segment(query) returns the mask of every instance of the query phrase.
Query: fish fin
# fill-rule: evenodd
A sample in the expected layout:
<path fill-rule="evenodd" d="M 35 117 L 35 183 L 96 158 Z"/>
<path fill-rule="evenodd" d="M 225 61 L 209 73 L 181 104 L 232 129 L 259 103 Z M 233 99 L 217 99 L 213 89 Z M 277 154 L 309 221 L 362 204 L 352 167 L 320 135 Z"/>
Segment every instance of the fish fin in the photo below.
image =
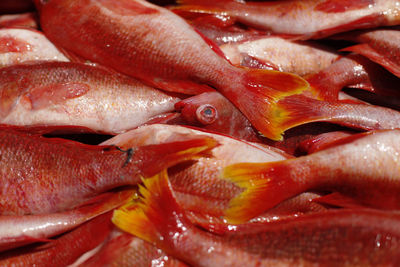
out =
<path fill-rule="evenodd" d="M 299 145 L 299 150 L 308 154 L 314 153 L 325 149 L 329 147 L 333 147 L 331 145 L 336 143 L 340 140 L 344 138 L 346 138 L 354 134 L 350 132 L 341 131 L 337 131 L 335 132 L 330 132 L 311 137 L 312 138 L 302 141 Z"/>
<path fill-rule="evenodd" d="M 185 94 L 188 95 L 195 95 L 207 92 L 215 90 L 204 84 L 200 84 L 192 81 L 172 80 L 165 80 L 161 79 L 153 83 L 154 86 L 168 92 L 179 93 Z"/>
<path fill-rule="evenodd" d="M 147 177 L 152 176 L 159 172 L 164 168 L 168 168 L 182 161 L 197 159 L 201 157 L 208 157 L 212 156 L 210 152 L 214 148 L 220 144 L 215 139 L 208 137 L 201 137 L 203 138 L 192 139 L 181 141 L 172 142 L 154 145 L 149 145 L 136 148 L 133 154 L 139 154 L 142 158 L 151 159 L 151 161 L 147 161 L 139 160 L 135 162 L 139 169 L 141 170 L 142 176 Z"/>
<path fill-rule="evenodd" d="M 85 94 L 90 90 L 90 86 L 88 84 L 76 82 L 67 82 L 69 83 L 56 84 L 52 84 L 44 86 L 39 87 L 35 87 L 31 89 L 21 97 L 30 104 L 32 110 L 36 110 L 48 107 L 52 105 L 58 104 L 70 99 L 74 98 L 79 97 Z"/>
<path fill-rule="evenodd" d="M 380 53 L 380 52 L 376 50 L 368 44 L 359 44 L 352 46 L 341 49 L 340 51 L 353 52 L 361 55 L 382 66 L 390 72 L 397 76 L 398 77 L 400 77 L 400 66 L 398 62 L 394 62 L 385 56 L 386 51 L 382 51 L 385 53 Z"/>
<path fill-rule="evenodd" d="M 172 231 L 177 232 L 182 231 L 178 224 L 183 222 L 187 222 L 187 220 L 175 199 L 168 178 L 167 171 L 163 170 L 162 172 L 150 178 L 143 180 L 144 186 L 139 186 L 139 191 L 142 196 L 139 201 L 133 203 L 129 203 L 114 211 L 112 222 L 118 227 L 123 230 L 164 249 L 161 243 L 168 241 L 169 236 L 168 233 Z"/>
<path fill-rule="evenodd" d="M 230 62 L 229 58 L 226 57 L 226 56 L 217 44 L 212 40 L 206 36 L 198 30 L 195 27 L 194 29 L 202 38 L 215 53 L 219 56 L 223 58 L 229 62 Z"/>
<path fill-rule="evenodd" d="M 177 4 L 181 5 L 173 8 L 176 9 L 185 10 L 189 10 L 195 12 L 203 13 L 218 14 L 223 13 L 228 8 L 227 5 L 236 5 L 238 4 L 243 6 L 244 2 L 239 0 L 220 0 L 216 1 L 208 0 L 176 0 Z"/>
<path fill-rule="evenodd" d="M 354 199 L 350 197 L 344 195 L 338 192 L 334 192 L 327 195 L 312 199 L 312 201 L 321 204 L 329 205 L 344 208 L 365 208 L 365 207 Z"/>
<path fill-rule="evenodd" d="M 310 89 L 308 82 L 297 75 L 278 71 L 255 69 L 246 69 L 245 77 L 239 88 L 235 88 L 239 95 L 237 98 L 228 97 L 250 121 L 255 128 L 265 136 L 273 140 L 282 140 L 282 133 L 287 129 L 294 127 L 290 124 L 298 125 L 304 121 L 302 117 L 298 122 L 298 117 L 292 118 L 293 115 L 281 105 L 279 107 L 276 103 L 289 96 L 303 93 L 305 91 Z"/>
<path fill-rule="evenodd" d="M 230 181 L 239 187 L 245 190 L 229 202 L 229 207 L 225 212 L 225 219 L 232 224 L 237 224 L 245 222 L 253 218 L 274 207 L 283 201 L 296 195 L 302 192 L 302 188 L 290 178 L 292 160 L 280 161 L 282 162 L 260 163 L 241 163 L 232 165 L 224 168 L 222 178 Z"/>
<path fill-rule="evenodd" d="M 327 0 L 323 2 L 318 4 L 313 10 L 320 11 L 327 13 L 339 13 L 354 10 L 365 8 L 369 6 L 374 4 L 374 0 Z"/>

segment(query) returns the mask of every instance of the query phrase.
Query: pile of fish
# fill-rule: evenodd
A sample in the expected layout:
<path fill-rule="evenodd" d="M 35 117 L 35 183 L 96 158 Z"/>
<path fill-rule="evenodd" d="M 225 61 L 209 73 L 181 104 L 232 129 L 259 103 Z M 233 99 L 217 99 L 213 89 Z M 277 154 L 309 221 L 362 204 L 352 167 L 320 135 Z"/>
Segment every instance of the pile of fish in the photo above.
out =
<path fill-rule="evenodd" d="M 400 0 L 289 0 L 285 1 L 201 0 L 153 1 L 133 0 L 1 0 L 0 8 L 0 266 L 400 266 Z"/>

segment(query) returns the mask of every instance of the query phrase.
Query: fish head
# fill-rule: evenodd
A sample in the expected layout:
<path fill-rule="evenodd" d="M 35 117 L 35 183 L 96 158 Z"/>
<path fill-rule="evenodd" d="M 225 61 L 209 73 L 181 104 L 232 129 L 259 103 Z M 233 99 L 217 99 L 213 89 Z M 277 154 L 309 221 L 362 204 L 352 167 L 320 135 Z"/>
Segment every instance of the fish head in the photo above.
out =
<path fill-rule="evenodd" d="M 218 118 L 219 113 L 218 110 L 218 106 L 213 97 L 210 97 L 210 93 L 205 93 L 185 99 L 175 104 L 175 109 L 180 111 L 182 119 L 187 123 L 200 126 L 204 126 L 209 125 L 215 122 Z"/>

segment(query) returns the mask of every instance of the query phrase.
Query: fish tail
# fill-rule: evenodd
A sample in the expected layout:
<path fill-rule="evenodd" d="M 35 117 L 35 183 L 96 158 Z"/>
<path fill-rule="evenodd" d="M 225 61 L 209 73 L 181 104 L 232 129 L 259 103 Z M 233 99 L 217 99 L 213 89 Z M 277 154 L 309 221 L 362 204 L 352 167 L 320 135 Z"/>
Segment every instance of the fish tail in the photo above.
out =
<path fill-rule="evenodd" d="M 246 69 L 241 85 L 235 88 L 238 90 L 231 91 L 238 95 L 234 97 L 229 97 L 229 93 L 225 94 L 243 113 L 247 117 L 254 127 L 267 137 L 273 140 L 282 140 L 282 133 L 286 130 L 294 126 L 302 124 L 308 118 L 304 117 L 299 117 L 284 106 L 278 104 L 278 102 L 290 96 L 300 94 L 310 89 L 307 81 L 296 75 L 277 71 L 256 69 Z"/>
<path fill-rule="evenodd" d="M 137 162 L 136 166 L 143 164 L 139 167 L 141 171 L 142 176 L 149 177 L 165 169 L 183 161 L 194 160 L 203 157 L 207 157 L 211 156 L 211 150 L 220 144 L 215 139 L 208 137 L 200 137 L 202 138 L 191 139 L 160 144 L 143 146 L 134 151 L 133 154 L 140 154 L 142 158 L 146 158 L 146 161 L 141 161 Z"/>
<path fill-rule="evenodd" d="M 129 203 L 114 211 L 112 222 L 121 229 L 142 239 L 159 246 L 164 249 L 161 243 L 168 241 L 168 233 L 173 232 L 178 232 L 183 228 L 181 224 L 187 222 L 186 217 L 184 217 L 183 212 L 176 201 L 173 194 L 171 186 L 168 180 L 167 170 L 163 170 L 162 172 L 152 177 L 143 180 L 144 186 L 139 186 L 139 190 L 141 197 L 138 201 Z"/>
<path fill-rule="evenodd" d="M 299 183 L 294 182 L 291 176 L 291 159 L 279 162 L 263 163 L 241 163 L 228 166 L 223 171 L 222 177 L 234 183 L 239 187 L 245 190 L 229 202 L 229 207 L 225 212 L 225 219 L 232 224 L 237 224 L 245 222 L 257 216 L 279 204 L 279 203 L 304 191 L 302 187 Z"/>

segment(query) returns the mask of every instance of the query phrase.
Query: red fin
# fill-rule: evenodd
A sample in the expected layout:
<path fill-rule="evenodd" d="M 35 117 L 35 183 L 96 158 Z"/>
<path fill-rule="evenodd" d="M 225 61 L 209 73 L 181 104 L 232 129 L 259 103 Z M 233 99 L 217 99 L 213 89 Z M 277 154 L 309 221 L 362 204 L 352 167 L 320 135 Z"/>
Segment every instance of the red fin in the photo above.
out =
<path fill-rule="evenodd" d="M 285 130 L 290 128 L 303 122 L 303 117 L 298 122 L 297 118 L 290 117 L 291 114 L 281 106 L 276 105 L 279 101 L 289 96 L 303 93 L 305 91 L 310 90 L 308 82 L 303 79 L 299 76 L 293 74 L 270 70 L 248 69 L 244 79 L 244 84 L 245 90 L 240 91 L 240 95 L 235 99 L 228 97 L 250 121 L 254 127 L 267 137 L 273 140 L 282 140 L 282 134 Z"/>
<path fill-rule="evenodd" d="M 128 16 L 142 15 L 158 13 L 160 12 L 157 9 L 149 7 L 146 6 L 137 1 L 127 0 L 120 0 L 116 1 L 112 0 L 96 0 L 108 9 L 115 13 L 119 14 L 117 15 Z"/>
<path fill-rule="evenodd" d="M 313 199 L 312 201 L 317 203 L 330 205 L 333 206 L 345 208 L 365 208 L 365 206 L 364 206 L 359 203 L 354 199 L 343 195 L 337 192 L 335 192 L 330 194 Z"/>
<path fill-rule="evenodd" d="M 215 41 L 213 41 L 207 37 L 199 31 L 196 29 L 194 29 L 203 39 L 216 54 L 230 62 L 228 58 L 225 55 L 218 45 L 213 42 Z"/>
<path fill-rule="evenodd" d="M 245 67 L 261 69 L 274 70 L 278 71 L 280 70 L 279 66 L 275 65 L 274 63 L 265 61 L 261 61 L 260 59 L 253 57 L 247 54 L 244 54 L 242 59 L 240 63 L 241 66 Z"/>
<path fill-rule="evenodd" d="M 353 46 L 342 49 L 341 51 L 355 52 L 356 53 L 366 57 L 372 61 L 373 61 L 379 64 L 398 77 L 400 77 L 400 66 L 398 62 L 394 62 L 385 56 L 385 53 L 388 53 L 388 51 L 384 51 L 381 53 L 372 48 L 370 45 L 366 44 L 359 44 Z"/>
<path fill-rule="evenodd" d="M 284 160 L 286 161 L 267 163 L 241 163 L 232 165 L 225 168 L 222 175 L 224 179 L 227 179 L 233 182 L 238 186 L 245 190 L 230 201 L 230 207 L 225 213 L 225 217 L 228 222 L 233 224 L 237 224 L 245 222 L 257 216 L 279 204 L 279 203 L 304 191 L 299 184 L 294 183 L 289 176 L 291 171 L 291 166 L 292 160 Z"/>
<path fill-rule="evenodd" d="M 32 89 L 23 96 L 30 100 L 32 110 L 34 110 L 48 107 L 48 106 L 60 103 L 72 98 L 76 98 L 85 94 L 90 90 L 90 86 L 84 83 L 80 83 L 68 82 L 69 83 L 58 84 L 54 84 L 40 87 L 36 87 Z"/>
<path fill-rule="evenodd" d="M 167 124 L 172 122 L 176 120 L 180 117 L 180 114 L 178 113 L 166 113 L 164 114 L 158 115 L 149 119 L 149 120 L 144 123 L 144 125 L 159 124 Z"/>
<path fill-rule="evenodd" d="M 375 0 L 327 0 L 315 6 L 314 10 L 319 11 L 321 11 L 327 13 L 338 13 L 353 10 L 361 9 L 375 4 Z"/>
<path fill-rule="evenodd" d="M 174 238 L 168 233 L 173 232 L 178 234 L 184 230 L 187 220 L 173 195 L 171 185 L 169 184 L 167 172 L 165 170 L 155 176 L 144 180 L 144 187 L 139 186 L 139 190 L 142 197 L 140 202 L 126 204 L 114 212 L 112 222 L 121 229 L 149 242 L 155 244 L 163 249 L 172 249 L 162 244 L 169 241 L 168 238 Z"/>
<path fill-rule="evenodd" d="M 336 131 L 338 132 L 333 132 L 325 133 L 315 136 L 310 139 L 305 140 L 300 143 L 299 146 L 299 150 L 306 152 L 308 154 L 314 153 L 325 149 L 328 147 L 332 147 L 332 143 L 333 144 L 337 143 L 340 139 L 346 138 L 352 135 L 352 133 L 348 132 L 340 131 Z"/>
<path fill-rule="evenodd" d="M 160 80 L 156 82 L 155 81 L 154 86 L 168 92 L 180 93 L 188 95 L 195 95 L 200 94 L 205 92 L 214 91 L 212 88 L 206 85 L 200 84 L 190 81 L 185 81 L 177 80 L 179 81 L 167 80 Z"/>
<path fill-rule="evenodd" d="M 0 53 L 17 52 L 24 52 L 29 51 L 33 48 L 31 48 L 32 45 L 23 40 L 21 40 L 11 36 L 5 36 L 0 38 Z"/>
<path fill-rule="evenodd" d="M 141 171 L 144 177 L 152 176 L 161 171 L 162 169 L 170 167 L 180 162 L 187 160 L 191 160 L 206 156 L 210 156 L 210 150 L 218 146 L 218 142 L 214 139 L 209 137 L 198 138 L 196 139 L 191 139 L 184 141 L 179 141 L 154 145 L 149 145 L 140 147 L 135 150 L 136 153 L 142 155 L 143 158 L 152 159 L 150 164 L 148 160 L 137 162 L 136 164 Z M 140 153 L 137 152 L 141 149 Z"/>
<path fill-rule="evenodd" d="M 233 4 L 237 5 L 235 4 L 243 5 L 243 1 L 231 0 L 219 0 L 215 1 L 211 0 L 177 0 L 176 2 L 182 6 L 175 7 L 176 9 L 189 10 L 193 12 L 198 12 L 215 13 L 217 14 L 222 13 L 226 10 L 227 6 L 228 5 Z"/>

